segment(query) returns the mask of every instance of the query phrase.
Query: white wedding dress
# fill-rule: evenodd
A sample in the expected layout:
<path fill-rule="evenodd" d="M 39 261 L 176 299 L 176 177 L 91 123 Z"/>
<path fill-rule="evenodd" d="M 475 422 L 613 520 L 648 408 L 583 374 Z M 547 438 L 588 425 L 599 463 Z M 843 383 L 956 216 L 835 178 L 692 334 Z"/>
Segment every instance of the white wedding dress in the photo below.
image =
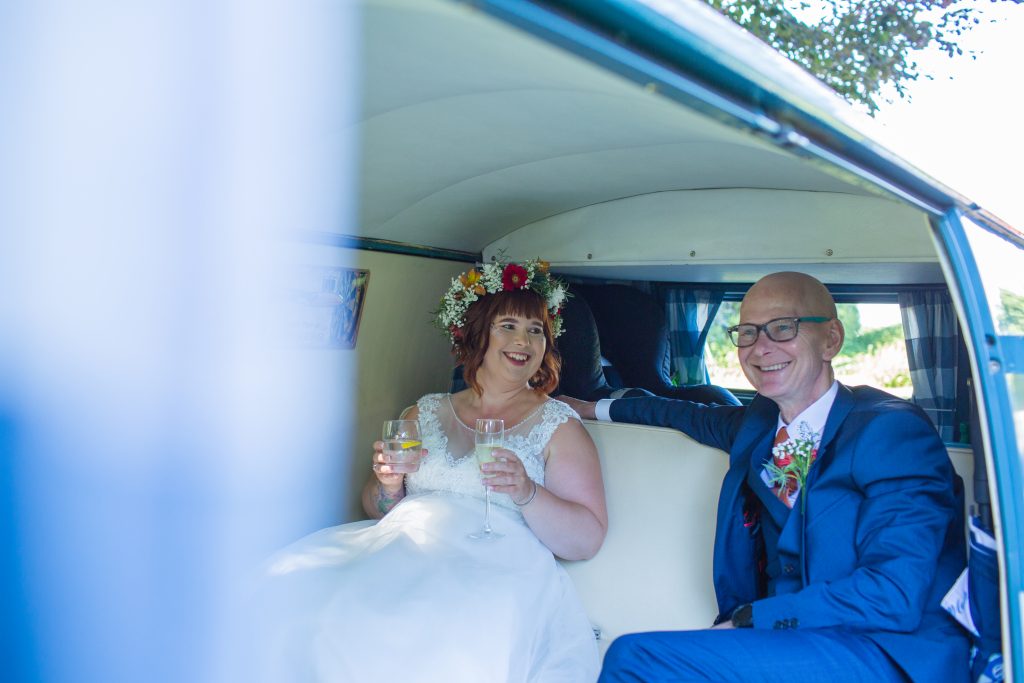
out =
<path fill-rule="evenodd" d="M 417 472 L 407 476 L 407 496 L 379 522 L 358 522 L 318 531 L 288 548 L 270 561 L 262 604 L 272 619 L 272 633 L 261 646 L 268 663 L 261 672 L 268 678 L 290 681 L 386 681 L 455 683 L 548 682 L 593 682 L 599 671 L 598 652 L 592 629 L 569 577 L 531 530 L 507 494 L 491 495 L 491 526 L 505 537 L 492 541 L 473 541 L 466 536 L 482 527 L 484 508 L 480 473 L 473 454 L 473 429 L 459 422 L 447 394 L 431 394 L 418 401 L 424 446 L 429 452 Z M 523 462 L 531 479 L 544 483 L 544 448 L 557 427 L 577 414 L 564 403 L 550 399 L 524 421 L 506 430 L 506 444 Z"/>

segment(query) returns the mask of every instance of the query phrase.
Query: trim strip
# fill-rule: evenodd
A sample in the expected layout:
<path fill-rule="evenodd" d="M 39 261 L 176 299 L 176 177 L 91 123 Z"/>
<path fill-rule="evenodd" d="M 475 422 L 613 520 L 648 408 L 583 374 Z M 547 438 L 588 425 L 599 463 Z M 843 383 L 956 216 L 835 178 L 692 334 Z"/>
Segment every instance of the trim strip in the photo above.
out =
<path fill-rule="evenodd" d="M 383 252 L 470 263 L 482 263 L 482 254 L 478 252 L 470 252 L 404 243 L 388 240 L 317 231 L 290 231 L 287 236 L 294 241 L 361 250 Z"/>

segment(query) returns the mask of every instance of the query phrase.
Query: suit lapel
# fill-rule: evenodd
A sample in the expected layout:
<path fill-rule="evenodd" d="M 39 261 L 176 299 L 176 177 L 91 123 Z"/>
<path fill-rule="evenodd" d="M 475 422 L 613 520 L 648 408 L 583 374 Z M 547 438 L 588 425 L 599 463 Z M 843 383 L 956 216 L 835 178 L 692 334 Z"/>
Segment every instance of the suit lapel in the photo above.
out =
<path fill-rule="evenodd" d="M 853 392 L 843 384 L 839 384 L 838 391 L 831 407 L 819 447 L 819 452 L 823 452 L 835 436 L 839 427 L 853 408 L 854 404 Z"/>
<path fill-rule="evenodd" d="M 752 467 L 756 461 L 758 465 L 763 464 L 764 457 L 770 454 L 771 446 L 778 418 L 778 408 L 775 403 L 757 394 L 749 407 L 732 449 L 732 453 L 747 459 L 746 467 Z"/>

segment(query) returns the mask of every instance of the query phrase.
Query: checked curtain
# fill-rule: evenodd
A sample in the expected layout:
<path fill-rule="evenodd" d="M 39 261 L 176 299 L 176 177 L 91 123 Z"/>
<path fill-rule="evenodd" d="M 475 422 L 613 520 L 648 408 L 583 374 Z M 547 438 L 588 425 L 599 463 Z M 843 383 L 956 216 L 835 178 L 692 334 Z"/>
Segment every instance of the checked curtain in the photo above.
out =
<path fill-rule="evenodd" d="M 958 347 L 958 331 L 956 317 L 949 294 L 944 290 L 916 290 L 899 293 L 899 298 L 911 377 L 914 389 L 913 402 L 919 405 L 931 417 L 945 443 L 957 441 L 954 426 Z"/>
<path fill-rule="evenodd" d="M 680 385 L 707 384 L 709 379 L 704 359 L 704 345 L 708 333 L 723 299 L 723 291 L 661 286 L 656 286 L 656 294 L 664 304 L 669 331 L 669 344 L 673 377 Z"/>

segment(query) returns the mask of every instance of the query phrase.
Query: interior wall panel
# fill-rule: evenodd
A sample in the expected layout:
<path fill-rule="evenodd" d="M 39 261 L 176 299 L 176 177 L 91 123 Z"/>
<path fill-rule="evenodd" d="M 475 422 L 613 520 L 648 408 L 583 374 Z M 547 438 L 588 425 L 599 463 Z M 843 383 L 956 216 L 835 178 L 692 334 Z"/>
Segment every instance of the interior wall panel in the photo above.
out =
<path fill-rule="evenodd" d="M 308 265 L 332 265 L 368 269 L 370 273 L 355 350 L 318 350 L 321 370 L 344 381 L 345 376 L 355 376 L 356 385 L 351 392 L 356 413 L 352 430 L 340 435 L 337 451 L 343 477 L 337 484 L 343 488 L 338 523 L 365 518 L 358 496 L 369 472 L 373 441 L 379 439 L 383 420 L 397 418 L 400 411 L 425 393 L 447 391 L 453 365 L 447 340 L 432 324 L 431 312 L 437 308 L 441 295 L 453 277 L 468 268 L 466 263 L 381 252 L 322 246 L 302 246 L 297 258 Z M 354 359 L 356 363 L 355 373 L 346 375 L 343 366 Z"/>

